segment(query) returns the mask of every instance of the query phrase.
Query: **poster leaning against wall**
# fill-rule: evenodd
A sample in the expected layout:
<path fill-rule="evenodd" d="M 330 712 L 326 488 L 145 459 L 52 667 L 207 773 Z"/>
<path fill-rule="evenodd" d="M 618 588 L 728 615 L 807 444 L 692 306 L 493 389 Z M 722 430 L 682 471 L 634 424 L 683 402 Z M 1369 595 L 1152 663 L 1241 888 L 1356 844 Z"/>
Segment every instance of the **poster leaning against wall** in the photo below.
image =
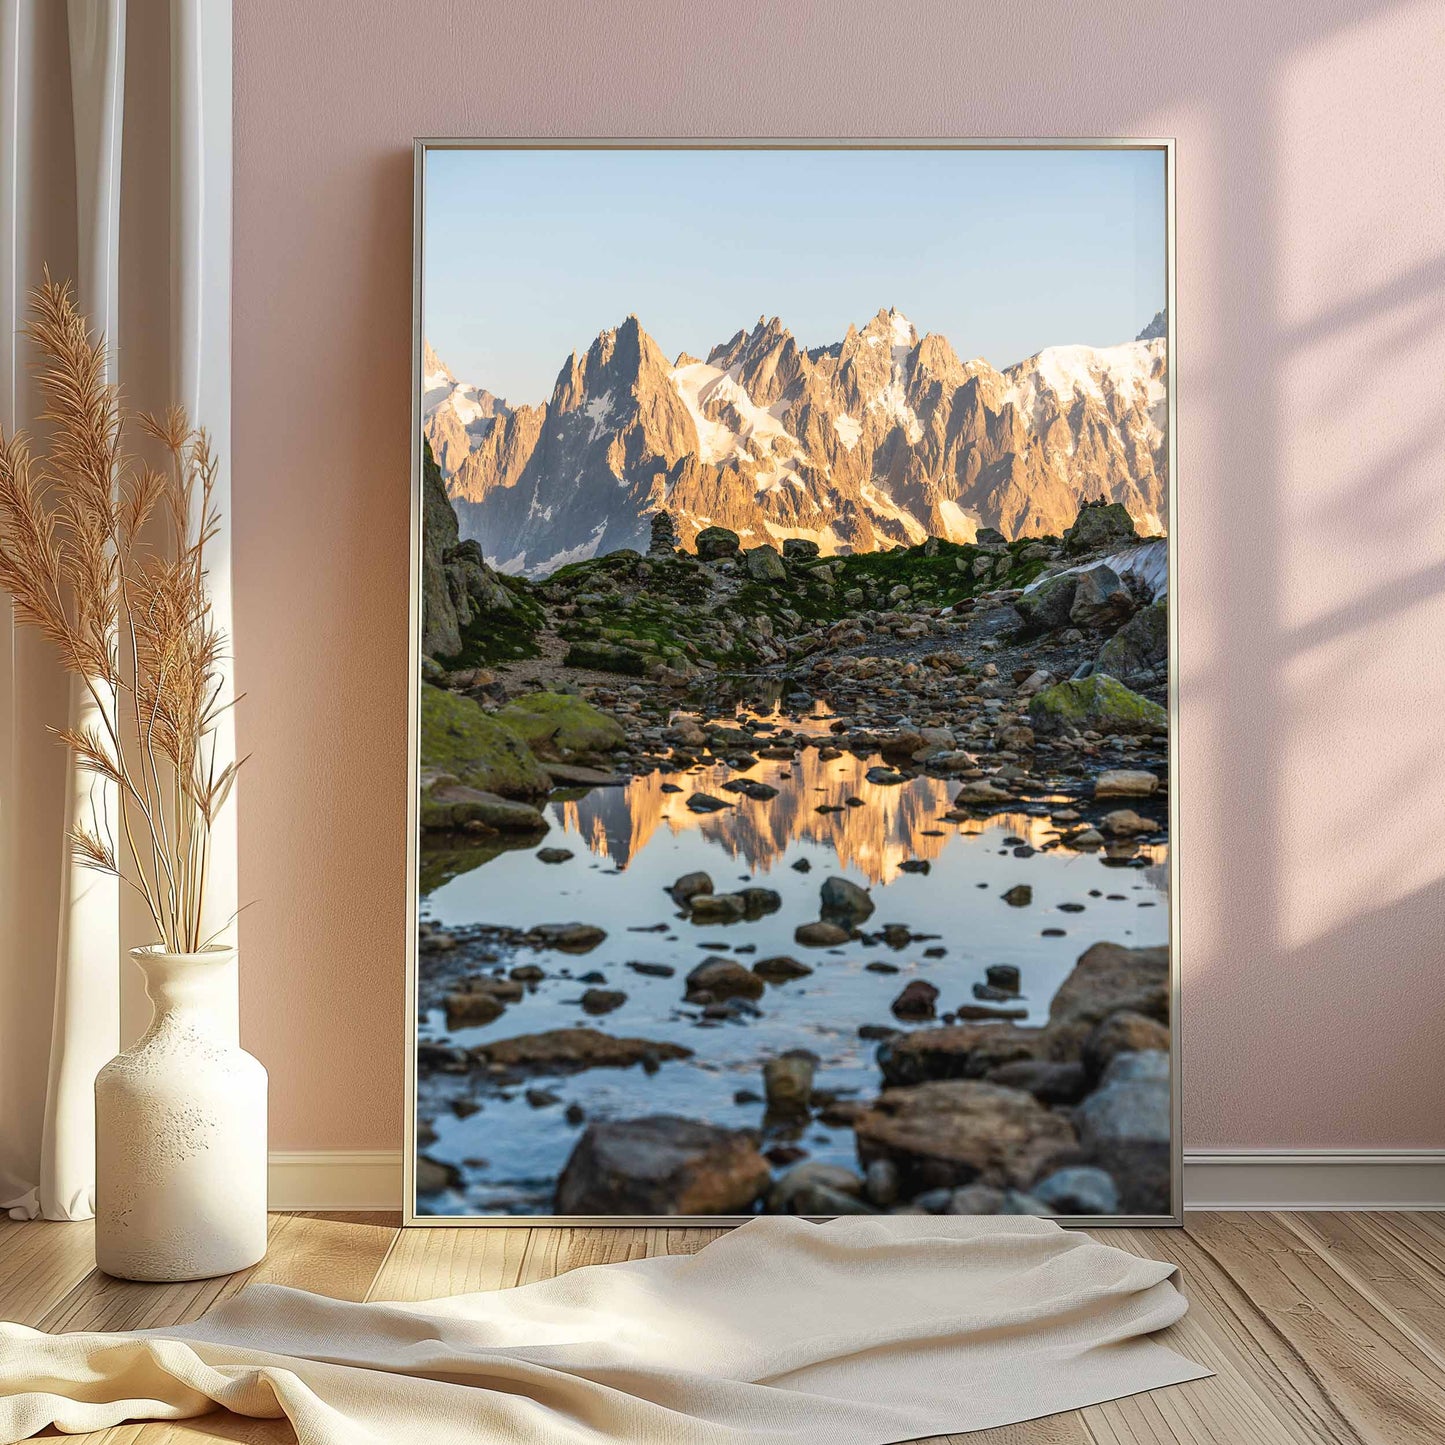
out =
<path fill-rule="evenodd" d="M 1168 1221 L 1180 1215 L 1175 822 L 1172 150 L 1169 142 L 541 143 L 444 140 L 417 143 L 407 1185 L 409 1223 L 735 1220 L 761 1213 L 1040 1213 L 1078 1222 Z"/>

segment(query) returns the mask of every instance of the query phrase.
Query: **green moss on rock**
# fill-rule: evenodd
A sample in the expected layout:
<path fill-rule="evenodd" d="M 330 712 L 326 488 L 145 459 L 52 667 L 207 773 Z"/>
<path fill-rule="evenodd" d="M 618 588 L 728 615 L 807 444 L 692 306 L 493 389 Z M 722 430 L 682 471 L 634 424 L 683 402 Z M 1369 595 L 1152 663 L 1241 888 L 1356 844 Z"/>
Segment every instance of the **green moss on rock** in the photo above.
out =
<path fill-rule="evenodd" d="M 537 808 L 522 802 L 504 799 L 498 795 L 455 783 L 445 774 L 437 782 L 423 788 L 420 800 L 419 819 L 422 830 L 452 831 L 477 827 L 494 832 L 535 835 L 547 832 L 548 825 L 545 817 Z"/>
<path fill-rule="evenodd" d="M 576 757 L 608 753 L 626 744 L 625 733 L 616 719 L 579 697 L 571 694 L 542 692 L 520 697 L 496 713 L 496 719 L 514 731 L 539 756 L 565 761 Z"/>
<path fill-rule="evenodd" d="M 702 529 L 697 535 L 694 545 L 697 556 L 705 560 L 714 560 L 738 556 L 740 548 L 740 538 L 738 533 L 727 528 L 719 526 L 709 526 Z"/>
<path fill-rule="evenodd" d="M 1030 706 L 1030 720 L 1036 732 L 1045 735 L 1055 735 L 1074 729 L 1116 734 L 1155 734 L 1167 731 L 1167 714 L 1160 705 L 1134 692 L 1110 675 L 1096 672 L 1086 678 L 1059 683 L 1043 689 L 1033 696 Z"/>
<path fill-rule="evenodd" d="M 422 767 L 451 774 L 463 785 L 509 798 L 528 799 L 545 795 L 550 790 L 550 779 L 537 761 L 524 738 L 497 717 L 486 712 L 474 700 L 423 683 L 421 691 L 421 727 L 420 752 Z"/>
<path fill-rule="evenodd" d="M 572 642 L 563 660 L 563 666 L 588 669 L 634 676 L 644 676 L 656 658 L 625 644 L 579 639 Z"/>
<path fill-rule="evenodd" d="M 1065 555 L 1073 556 L 1100 547 L 1117 545 L 1136 539 L 1137 534 L 1134 522 L 1126 507 L 1118 502 L 1106 503 L 1102 500 L 1082 505 L 1074 523 L 1063 534 L 1062 544 Z"/>
<path fill-rule="evenodd" d="M 503 576 L 487 566 L 479 545 L 473 540 L 461 541 L 456 514 L 428 443 L 423 457 L 422 654 L 446 663 L 454 669 L 486 665 L 537 655 L 535 635 L 545 624 L 545 612 L 532 596 L 526 579 Z"/>
<path fill-rule="evenodd" d="M 1097 659 L 1098 670 L 1133 685 L 1162 683 L 1167 679 L 1168 661 L 1168 616 L 1166 600 L 1162 599 L 1141 609 L 1104 645 Z"/>

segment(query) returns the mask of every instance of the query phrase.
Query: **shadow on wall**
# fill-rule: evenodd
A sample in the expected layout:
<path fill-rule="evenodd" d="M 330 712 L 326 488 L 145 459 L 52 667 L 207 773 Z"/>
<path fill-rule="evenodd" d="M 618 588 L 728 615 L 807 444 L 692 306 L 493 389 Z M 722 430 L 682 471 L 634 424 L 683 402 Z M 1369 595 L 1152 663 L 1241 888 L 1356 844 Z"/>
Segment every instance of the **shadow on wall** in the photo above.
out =
<path fill-rule="evenodd" d="M 1231 273 L 1232 295 L 1214 286 L 1209 318 L 1181 303 L 1181 472 L 1183 744 L 1186 750 L 1183 847 L 1186 986 L 1186 1101 L 1189 1144 L 1439 1144 L 1445 884 L 1430 822 L 1445 801 L 1439 740 L 1441 623 L 1445 621 L 1445 497 L 1441 489 L 1445 409 L 1417 385 L 1445 349 L 1445 233 L 1437 187 L 1405 221 L 1393 211 L 1441 159 L 1400 152 L 1396 127 L 1425 81 L 1401 61 L 1441 21 L 1422 7 L 1317 7 L 1313 33 L 1244 61 L 1230 96 L 1215 99 L 1218 158 L 1214 192 L 1181 203 L 1181 221 L 1209 201 L 1220 221 L 1215 264 Z M 1180 246 L 1180 295 L 1196 294 L 1187 242 Z M 1196 340 L 1215 332 L 1196 374 Z M 1212 436 L 1193 429 L 1202 401 Z"/>
<path fill-rule="evenodd" d="M 263 757 L 242 807 L 244 893 L 270 900 L 242 924 L 255 971 L 247 991 L 247 1029 L 277 1080 L 277 1146 L 392 1144 L 399 1138 L 404 778 L 374 760 L 401 757 L 405 728 L 410 211 L 409 133 L 481 134 L 1030 135 L 1177 135 L 1181 657 L 1186 1126 L 1190 1146 L 1443 1145 L 1442 866 L 1434 836 L 1445 805 L 1440 723 L 1445 626 L 1445 434 L 1438 358 L 1445 353 L 1445 156 L 1433 59 L 1445 44 L 1445 18 L 1434 3 L 1164 4 L 949 14 L 940 6 L 778 8 L 743 0 L 719 16 L 575 6 L 465 28 L 446 0 L 374 9 L 366 40 L 337 49 L 321 6 L 298 15 L 269 0 L 237 10 L 237 577 L 251 608 L 238 622 L 244 684 L 253 698 L 242 743 Z M 312 877 L 309 839 L 347 838 L 348 868 L 302 907 L 292 879 Z M 348 417 L 342 437 L 293 401 L 296 375 L 322 378 Z M 338 991 L 360 986 L 370 1006 L 341 1037 L 333 1031 Z M 387 106 L 373 106 L 375 57 L 386 56 Z M 285 537 L 274 523 L 301 495 L 307 513 Z M 316 958 L 344 960 L 335 977 L 301 979 Z M 324 1071 L 304 1063 L 319 1036 L 333 1040 Z M 786 67 L 758 66 L 762 41 Z M 901 83 L 877 85 L 879 56 Z"/>

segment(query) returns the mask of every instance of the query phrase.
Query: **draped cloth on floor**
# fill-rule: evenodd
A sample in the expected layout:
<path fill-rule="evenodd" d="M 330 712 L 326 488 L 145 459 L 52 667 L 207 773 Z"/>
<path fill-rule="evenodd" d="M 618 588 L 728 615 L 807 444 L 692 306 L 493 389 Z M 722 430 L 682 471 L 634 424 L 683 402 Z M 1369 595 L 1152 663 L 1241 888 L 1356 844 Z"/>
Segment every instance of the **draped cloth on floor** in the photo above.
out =
<path fill-rule="evenodd" d="M 0 1441 L 13 1442 L 51 1425 L 77 1434 L 126 1421 L 189 1418 L 221 1406 L 243 1416 L 290 1418 L 302 1445 L 472 1445 L 483 1440 L 529 1445 L 874 1445 L 1003 1425 L 1209 1375 L 1152 1336 L 1187 1310 L 1170 1265 L 1145 1259 L 1032 1217 L 976 1218 L 899 1216 L 814 1223 L 788 1217 L 759 1217 L 695 1253 L 597 1265 L 523 1287 L 415 1303 L 352 1303 L 278 1286 L 252 1285 L 193 1324 L 121 1334 L 51 1334 L 0 1324 Z"/>

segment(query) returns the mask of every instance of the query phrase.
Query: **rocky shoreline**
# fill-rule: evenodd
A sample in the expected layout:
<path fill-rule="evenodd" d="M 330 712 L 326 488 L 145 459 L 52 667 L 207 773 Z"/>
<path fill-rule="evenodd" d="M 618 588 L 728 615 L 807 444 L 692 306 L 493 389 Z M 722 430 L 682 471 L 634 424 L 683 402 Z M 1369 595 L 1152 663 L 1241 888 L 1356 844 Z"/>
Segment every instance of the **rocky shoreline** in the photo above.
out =
<path fill-rule="evenodd" d="M 1142 868 L 1168 842 L 1167 627 L 1162 541 L 1139 540 L 1122 506 L 1086 506 L 1065 536 L 1010 543 L 986 531 L 969 547 L 940 542 L 847 558 L 820 558 L 811 543 L 743 548 L 735 535 L 710 527 L 680 553 L 658 515 L 651 554 L 617 553 L 567 567 L 537 585 L 474 576 L 480 559 L 441 549 L 424 591 L 428 607 L 460 595 L 470 611 L 427 633 L 459 639 L 449 656 L 425 659 L 422 710 L 422 890 L 425 895 L 505 852 L 527 848 L 548 864 L 548 802 L 657 776 L 689 811 L 707 817 L 749 807 L 767 810 L 802 759 L 857 759 L 877 789 L 942 779 L 949 797 L 928 831 L 966 830 L 1004 813 L 1038 820 L 1034 841 L 1007 840 L 1014 858 L 1067 851 L 1121 869 Z M 947 949 L 903 924 L 873 924 L 869 892 L 839 875 L 819 877 L 816 916 L 796 919 L 793 951 L 758 959 L 724 943 L 701 959 L 630 963 L 636 985 L 675 988 L 679 1028 L 748 1028 L 766 992 L 770 1007 L 849 948 L 880 952 L 870 971 L 918 965 L 900 985 L 888 1019 L 859 1019 L 858 1036 L 876 1049 L 876 1086 L 841 1098 L 807 1048 L 757 1058 L 755 1125 L 743 1129 L 646 1108 L 647 1084 L 638 1083 L 636 1111 L 592 1118 L 582 1102 L 567 1106 L 575 1138 L 550 1203 L 557 1214 L 684 1214 L 898 1212 L 1166 1213 L 1169 1206 L 1169 950 L 1098 941 L 1079 955 L 1042 1025 L 1024 1023 L 1019 967 L 1000 961 L 965 999 L 928 980 L 928 958 Z M 423 925 L 420 941 L 420 1208 L 457 1213 L 466 1191 L 455 1167 L 426 1154 L 438 1113 L 466 1101 L 549 1092 L 532 1081 L 607 1070 L 686 1069 L 692 1050 L 676 1038 L 637 1038 L 608 1022 L 628 1001 L 627 978 L 585 966 L 606 932 L 595 923 L 542 920 L 526 928 Z M 673 919 L 726 931 L 778 911 L 777 891 L 696 874 L 672 881 Z M 527 1002 L 546 979 L 565 982 L 583 1023 L 528 1032 Z M 852 1166 L 810 1158 L 810 1127 L 850 1131 L 857 1151 Z M 487 595 L 505 592 L 507 622 L 487 655 Z M 779 698 L 771 716 L 737 704 L 762 686 Z M 1027 918 L 1032 890 L 1019 882 L 1002 899 Z M 463 1047 L 444 1035 L 483 1028 L 482 1041 Z M 865 803 L 848 798 L 816 805 L 819 813 Z"/>

